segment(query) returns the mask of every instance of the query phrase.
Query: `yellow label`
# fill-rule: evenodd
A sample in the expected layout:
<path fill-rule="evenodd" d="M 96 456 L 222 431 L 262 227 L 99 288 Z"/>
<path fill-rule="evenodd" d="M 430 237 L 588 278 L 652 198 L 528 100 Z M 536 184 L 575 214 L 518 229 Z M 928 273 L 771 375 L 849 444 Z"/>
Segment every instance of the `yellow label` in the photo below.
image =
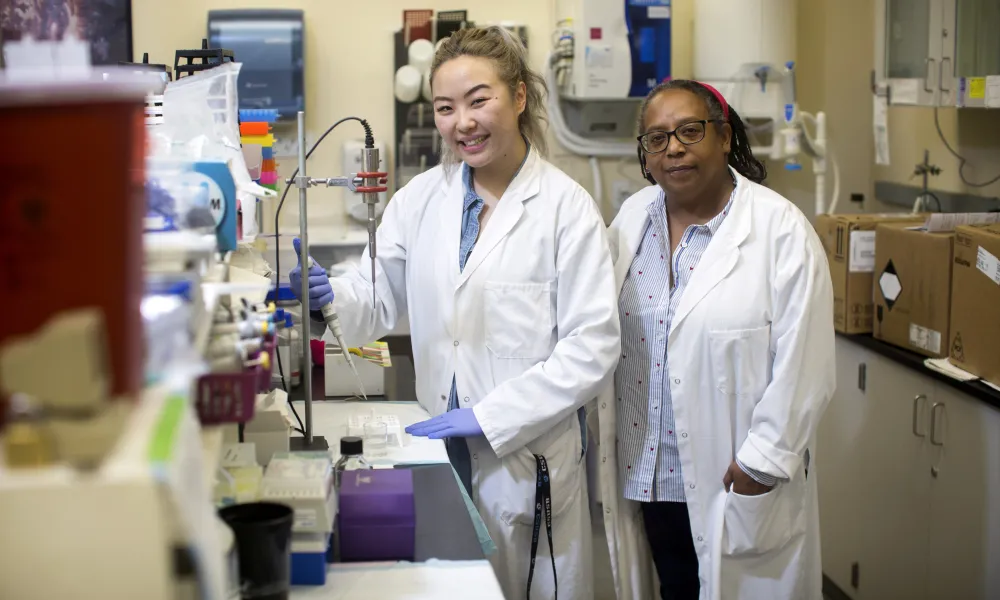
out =
<path fill-rule="evenodd" d="M 985 99 L 986 83 L 986 78 L 969 78 L 969 99 Z"/>

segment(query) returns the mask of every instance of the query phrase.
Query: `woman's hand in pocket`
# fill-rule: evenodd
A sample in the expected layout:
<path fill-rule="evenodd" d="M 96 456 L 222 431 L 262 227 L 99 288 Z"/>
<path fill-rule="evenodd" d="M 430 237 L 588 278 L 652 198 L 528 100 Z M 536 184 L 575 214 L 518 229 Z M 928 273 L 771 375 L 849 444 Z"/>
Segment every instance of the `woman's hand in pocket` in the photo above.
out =
<path fill-rule="evenodd" d="M 771 491 L 772 487 L 760 483 L 755 480 L 741 468 L 735 460 L 730 465 L 724 476 L 723 482 L 727 493 L 731 488 L 734 493 L 745 496 L 756 496 L 764 494 Z"/>

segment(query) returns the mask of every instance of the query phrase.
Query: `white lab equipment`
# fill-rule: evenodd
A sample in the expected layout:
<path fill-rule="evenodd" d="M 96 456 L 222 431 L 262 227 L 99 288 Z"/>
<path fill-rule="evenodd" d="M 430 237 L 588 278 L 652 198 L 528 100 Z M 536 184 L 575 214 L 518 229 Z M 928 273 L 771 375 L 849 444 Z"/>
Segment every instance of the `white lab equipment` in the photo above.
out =
<path fill-rule="evenodd" d="M 812 158 L 812 169 L 815 179 L 814 215 L 836 212 L 839 203 L 840 187 L 839 163 L 830 146 L 827 135 L 826 114 L 821 110 L 814 115 L 800 110 L 797 100 L 795 65 L 794 61 L 788 61 L 785 65 L 782 81 L 785 97 L 783 111 L 782 127 L 775 137 L 770 154 L 773 159 L 784 159 L 784 166 L 786 170 L 794 171 L 802 169 L 798 159 L 798 154 L 803 153 Z M 828 158 L 833 167 L 833 189 L 830 201 L 827 203 L 826 180 Z M 815 130 L 815 136 L 811 135 L 806 122 Z"/>
<path fill-rule="evenodd" d="M 422 82 L 422 72 L 412 65 L 404 65 L 398 69 L 395 75 L 395 79 L 394 92 L 397 100 L 404 103 L 411 103 L 416 101 L 420 97 Z"/>
<path fill-rule="evenodd" d="M 615 100 L 632 97 L 642 99 L 661 81 L 670 76 L 671 42 L 671 0 L 561 0 L 557 4 L 557 14 L 566 24 L 564 29 L 572 31 L 572 66 L 564 88 L 564 97 L 585 100 Z"/>
<path fill-rule="evenodd" d="M 334 489 L 333 462 L 327 452 L 314 452 L 302 453 L 278 453 L 272 457 L 265 471 L 260 490 L 260 499 L 289 505 L 295 512 L 292 532 L 313 533 L 327 533 L 332 531 L 336 514 L 336 496 Z"/>
<path fill-rule="evenodd" d="M 369 392 L 374 396 L 384 395 L 385 391 L 385 368 L 361 358 L 352 361 L 357 375 L 347 361 L 339 345 L 331 342 L 326 344 L 324 370 L 325 392 L 327 397 L 340 397 L 353 396 Z"/>
<path fill-rule="evenodd" d="M 224 598 L 226 573 L 214 509 L 210 503 L 209 481 L 214 472 L 214 458 L 205 454 L 193 402 L 166 386 L 147 388 L 131 409 L 121 435 L 99 469 L 83 474 L 63 464 L 39 469 L 0 472 L 0 552 L 6 558 L 0 562 L 0 597 L 36 600 L 85 596 L 99 598 L 140 598 L 151 600 L 176 600 L 186 584 L 174 568 L 175 551 L 185 549 L 194 562 L 206 598 Z M 41 578 L 36 565 L 59 565 Z"/>
<path fill-rule="evenodd" d="M 422 74 L 429 71 L 433 60 L 435 51 L 434 44 L 430 41 L 426 39 L 417 39 L 410 43 L 407 49 L 408 53 L 408 64 L 414 67 Z"/>
<path fill-rule="evenodd" d="M 348 173 L 355 173 L 363 171 L 361 156 L 365 146 L 363 140 L 347 140 L 342 147 L 342 163 L 341 172 Z M 368 216 L 366 204 L 359 202 L 356 194 L 348 189 L 341 190 L 344 211 L 357 223 L 366 224 Z M 387 192 L 382 192 L 377 195 L 379 201 L 375 207 L 375 217 L 381 217 L 388 199 Z M 375 146 L 381 156 L 385 156 L 385 144 L 381 141 L 376 141 Z"/>
<path fill-rule="evenodd" d="M 254 416 L 244 427 L 243 438 L 245 442 L 254 446 L 256 455 L 256 463 L 265 467 L 276 453 L 288 452 L 290 448 L 290 436 L 293 426 L 288 412 L 287 393 L 279 389 L 266 394 L 261 394 L 256 397 Z"/>
<path fill-rule="evenodd" d="M 430 102 L 432 101 L 432 88 L 431 83 L 430 72 L 428 71 L 423 73 L 421 92 L 422 90 L 422 95 L 425 101 Z"/>
<path fill-rule="evenodd" d="M 29 36 L 24 36 L 21 40 L 4 42 L 3 48 L 6 75 L 7 81 L 50 81 L 57 79 L 67 80 L 88 78 L 92 72 L 89 41 L 80 39 L 67 30 L 66 36 L 60 41 L 36 40 Z"/>

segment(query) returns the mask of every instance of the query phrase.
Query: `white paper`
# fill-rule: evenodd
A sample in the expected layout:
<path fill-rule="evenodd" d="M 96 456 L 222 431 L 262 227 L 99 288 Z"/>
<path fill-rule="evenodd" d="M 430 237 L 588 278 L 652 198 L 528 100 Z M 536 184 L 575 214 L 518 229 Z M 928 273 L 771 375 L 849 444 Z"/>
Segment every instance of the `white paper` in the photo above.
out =
<path fill-rule="evenodd" d="M 913 79 L 902 79 L 898 80 L 893 80 L 891 84 L 891 96 L 892 104 L 910 105 L 914 105 L 918 104 L 919 98 L 919 87 L 920 81 Z"/>
<path fill-rule="evenodd" d="M 924 362 L 925 366 L 958 381 L 974 381 L 978 379 L 977 376 L 966 371 L 951 363 L 949 358 L 936 358 L 938 359 L 927 358 Z"/>
<path fill-rule="evenodd" d="M 294 521 L 293 530 L 301 531 L 317 528 L 317 511 L 314 509 L 309 509 L 295 508 L 294 513 Z"/>
<path fill-rule="evenodd" d="M 874 108 L 873 113 L 874 117 L 873 124 L 873 129 L 875 145 L 875 157 L 877 165 L 890 165 L 888 122 L 888 98 L 884 95 L 877 94 L 873 96 Z"/>
<path fill-rule="evenodd" d="M 940 332 L 911 323 L 909 330 L 909 343 L 913 346 L 935 354 L 940 353 L 941 343 L 941 336 Z"/>
<path fill-rule="evenodd" d="M 853 273 L 865 273 L 874 272 L 875 262 L 875 231 L 851 231 L 849 242 L 850 246 L 849 267 L 849 271 Z"/>
<path fill-rule="evenodd" d="M 649 6 L 647 12 L 647 18 L 652 19 L 669 19 L 671 16 L 671 6 Z"/>
<path fill-rule="evenodd" d="M 610 69 L 614 67 L 613 55 L 613 50 L 609 47 L 587 46 L 585 55 L 586 65 L 588 69 Z"/>
<path fill-rule="evenodd" d="M 923 227 L 929 232 L 952 232 L 957 226 L 995 223 L 1000 221 L 1000 213 L 934 213 L 928 217 Z"/>
<path fill-rule="evenodd" d="M 238 443 L 236 444 L 227 444 L 223 446 L 222 455 L 220 466 L 224 468 L 249 467 L 257 466 L 255 443 Z"/>
<path fill-rule="evenodd" d="M 995 75 L 986 77 L 986 85 L 985 106 L 988 108 L 1000 108 L 1000 75 Z"/>
<path fill-rule="evenodd" d="M 977 261 L 976 265 L 978 269 L 998 285 L 1000 285 L 1000 259 L 999 259 L 980 245 L 977 252 Z"/>

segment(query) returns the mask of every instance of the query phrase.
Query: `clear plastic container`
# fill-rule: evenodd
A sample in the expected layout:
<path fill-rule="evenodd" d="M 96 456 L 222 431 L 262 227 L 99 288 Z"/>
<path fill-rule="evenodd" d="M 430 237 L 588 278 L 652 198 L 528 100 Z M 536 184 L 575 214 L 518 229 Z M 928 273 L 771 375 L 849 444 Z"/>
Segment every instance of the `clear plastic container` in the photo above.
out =
<path fill-rule="evenodd" d="M 363 441 L 361 437 L 348 436 L 340 439 L 340 452 L 341 456 L 334 466 L 334 480 L 335 488 L 339 490 L 342 472 L 352 470 L 366 470 L 375 468 L 363 457 Z"/>
<path fill-rule="evenodd" d="M 363 426 L 365 454 L 373 458 L 378 458 L 386 456 L 387 450 L 388 428 L 385 422 L 379 420 L 366 422 Z"/>

